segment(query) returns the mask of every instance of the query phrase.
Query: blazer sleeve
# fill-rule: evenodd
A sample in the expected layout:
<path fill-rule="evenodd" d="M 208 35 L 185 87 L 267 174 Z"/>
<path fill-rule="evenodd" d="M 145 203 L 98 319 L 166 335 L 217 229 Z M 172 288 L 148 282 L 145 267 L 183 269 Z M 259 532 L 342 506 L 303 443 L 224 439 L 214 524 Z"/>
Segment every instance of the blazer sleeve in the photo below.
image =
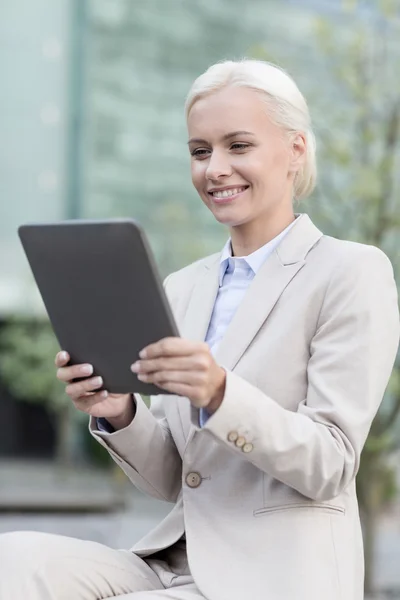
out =
<path fill-rule="evenodd" d="M 182 483 L 182 461 L 169 428 L 163 405 L 163 395 L 151 396 L 151 404 L 149 410 L 139 394 L 134 394 L 136 409 L 135 416 L 129 426 L 113 433 L 107 433 L 98 429 L 96 419 L 92 417 L 89 424 L 89 429 L 94 438 L 107 450 L 114 460 L 123 470 L 135 486 L 155 498 L 169 502 L 176 502 Z M 163 282 L 166 289 L 169 277 Z"/>
<path fill-rule="evenodd" d="M 358 246 L 364 250 L 342 260 L 333 273 L 325 294 L 317 329 L 311 343 L 309 364 L 307 368 L 308 382 L 307 394 L 295 411 L 286 410 L 265 393 L 232 372 L 227 371 L 225 395 L 222 404 L 206 423 L 204 428 L 263 471 L 313 500 L 328 500 L 340 494 L 356 476 L 360 461 L 360 455 L 373 420 L 381 403 L 393 366 L 399 342 L 399 317 L 397 291 L 390 261 L 383 252 L 373 246 Z M 247 454 L 229 441 L 228 434 L 233 431 L 238 432 L 249 442 Z"/>

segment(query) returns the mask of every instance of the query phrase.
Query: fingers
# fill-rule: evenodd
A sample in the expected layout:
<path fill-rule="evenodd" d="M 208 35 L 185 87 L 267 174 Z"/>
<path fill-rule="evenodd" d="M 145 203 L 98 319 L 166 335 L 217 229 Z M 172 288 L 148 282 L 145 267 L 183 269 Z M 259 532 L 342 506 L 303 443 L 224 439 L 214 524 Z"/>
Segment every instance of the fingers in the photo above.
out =
<path fill-rule="evenodd" d="M 101 416 L 102 413 L 100 405 L 103 403 L 108 394 L 104 389 L 103 391 L 82 396 L 72 399 L 75 407 L 79 410 L 93 416 Z M 99 408 L 97 410 L 98 404 Z"/>
<path fill-rule="evenodd" d="M 139 380 L 146 382 L 153 383 L 162 387 L 167 383 L 183 383 L 190 387 L 204 386 L 208 380 L 207 373 L 203 373 L 198 371 L 160 371 L 152 373 L 142 374 L 137 375 Z"/>
<path fill-rule="evenodd" d="M 165 338 L 144 348 L 139 354 L 140 358 L 148 359 L 163 356 L 186 356 L 203 352 L 209 352 L 209 347 L 207 343 L 203 342 L 195 342 L 178 337 L 171 337 L 169 338 Z"/>
<path fill-rule="evenodd" d="M 57 377 L 60 381 L 67 382 L 77 378 L 86 377 L 90 376 L 93 372 L 93 366 L 88 364 L 75 365 L 68 367 L 60 367 L 57 371 Z"/>
<path fill-rule="evenodd" d="M 176 370 L 185 371 L 192 370 L 205 371 L 209 368 L 210 358 L 207 354 L 199 354 L 191 356 L 185 356 L 151 359 L 138 361 L 131 366 L 131 370 L 135 373 L 150 373 L 158 371 L 170 370 L 174 371 Z"/>
<path fill-rule="evenodd" d="M 69 363 L 70 357 L 68 353 L 64 351 L 60 351 L 56 356 L 55 361 L 56 366 L 58 367 L 62 367 Z"/>
<path fill-rule="evenodd" d="M 190 398 L 193 393 L 193 388 L 187 384 L 172 382 L 166 382 L 162 384 L 164 385 L 156 384 L 157 386 L 176 395 Z"/>
<path fill-rule="evenodd" d="M 57 377 L 61 382 L 67 383 L 72 380 L 78 378 L 87 377 L 93 374 L 93 366 L 89 364 L 83 364 L 75 365 L 67 367 L 66 366 L 70 360 L 70 355 L 64 351 L 60 351 L 55 358 L 55 363 L 58 368 L 57 373 Z"/>
<path fill-rule="evenodd" d="M 57 378 L 61 381 L 67 384 L 65 391 L 67 395 L 71 398 L 76 408 L 88 414 L 95 414 L 97 405 L 104 401 L 108 396 L 108 390 L 95 391 L 103 385 L 103 381 L 101 377 L 89 377 L 93 372 L 93 366 L 89 364 L 85 364 L 66 366 L 70 360 L 69 353 L 62 351 L 56 354 L 55 363 L 58 368 L 57 373 Z M 87 376 L 87 379 L 69 384 L 70 381 Z"/>
<path fill-rule="evenodd" d="M 95 377 L 88 379 L 66 385 L 66 390 L 67 395 L 76 400 L 78 398 L 85 395 L 86 393 L 91 392 L 98 389 L 103 385 L 103 381 L 101 377 Z M 103 395 L 103 400 L 107 395 Z"/>
<path fill-rule="evenodd" d="M 183 373 L 176 372 L 171 375 L 171 373 L 166 374 L 166 378 L 161 381 L 162 377 L 145 376 L 148 383 L 153 383 L 158 387 L 179 396 L 187 397 L 193 405 L 199 408 L 207 406 L 210 401 L 210 391 L 207 385 L 205 385 L 205 381 L 199 381 L 197 377 L 183 379 Z"/>

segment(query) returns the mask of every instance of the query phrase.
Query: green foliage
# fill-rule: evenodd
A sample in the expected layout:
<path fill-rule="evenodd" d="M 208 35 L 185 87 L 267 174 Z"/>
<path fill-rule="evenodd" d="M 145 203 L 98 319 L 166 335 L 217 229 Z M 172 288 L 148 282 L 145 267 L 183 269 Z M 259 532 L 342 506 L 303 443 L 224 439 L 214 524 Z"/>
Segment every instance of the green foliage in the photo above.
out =
<path fill-rule="evenodd" d="M 380 9 L 385 16 L 390 19 L 397 16 L 400 8 L 400 4 L 399 0 L 378 0 L 378 5 Z"/>
<path fill-rule="evenodd" d="M 59 350 L 59 346 L 49 322 L 45 320 L 36 320 L 18 317 L 10 319 L 0 330 L 0 376 L 14 396 L 25 401 L 44 403 L 50 411 L 56 412 L 66 406 L 70 401 L 65 393 L 65 387 L 56 377 L 56 368 L 54 364 L 55 355 Z"/>
<path fill-rule="evenodd" d="M 374 511 L 379 512 L 393 501 L 397 495 L 397 489 L 396 472 L 392 465 L 387 461 L 387 457 L 390 452 L 392 441 L 392 435 L 387 431 L 379 436 L 370 434 L 366 442 L 363 452 L 361 466 L 357 478 L 357 490 L 361 511 L 368 514 Z"/>
<path fill-rule="evenodd" d="M 9 319 L 0 329 L 0 376 L 14 397 L 22 401 L 36 403 L 45 407 L 51 416 L 56 435 L 55 458 L 60 466 L 73 465 L 77 456 L 83 451 L 99 466 L 109 466 L 112 462 L 105 450 L 87 434 L 87 415 L 75 409 L 70 399 L 65 392 L 65 385 L 57 379 L 54 361 L 59 346 L 50 323 L 47 319 L 36 319 L 25 317 L 15 317 Z"/>

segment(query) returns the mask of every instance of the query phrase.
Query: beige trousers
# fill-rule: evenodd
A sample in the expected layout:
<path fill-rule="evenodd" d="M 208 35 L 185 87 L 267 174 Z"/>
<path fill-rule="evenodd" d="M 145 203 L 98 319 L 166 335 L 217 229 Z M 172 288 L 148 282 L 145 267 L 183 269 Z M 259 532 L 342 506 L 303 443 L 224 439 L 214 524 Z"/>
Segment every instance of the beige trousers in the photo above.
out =
<path fill-rule="evenodd" d="M 112 549 L 101 544 L 62 536 L 33 532 L 13 532 L 0 535 L 0 600 L 97 600 L 111 598 L 125 600 L 204 600 L 204 596 L 199 592 L 190 574 L 187 560 L 185 542 L 181 541 L 162 553 L 157 553 L 143 560 L 129 551 Z"/>

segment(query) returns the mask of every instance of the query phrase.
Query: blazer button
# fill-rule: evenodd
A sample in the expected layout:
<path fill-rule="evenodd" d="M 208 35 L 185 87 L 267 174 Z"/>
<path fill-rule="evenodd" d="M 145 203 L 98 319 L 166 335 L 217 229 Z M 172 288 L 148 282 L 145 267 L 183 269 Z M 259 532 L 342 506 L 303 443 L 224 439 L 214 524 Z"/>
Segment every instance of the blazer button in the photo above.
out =
<path fill-rule="evenodd" d="M 236 442 L 239 436 L 237 432 L 235 431 L 231 431 L 228 435 L 227 437 L 228 441 L 232 442 Z"/>
<path fill-rule="evenodd" d="M 241 448 L 246 444 L 246 440 L 243 436 L 239 436 L 236 440 L 236 446 L 240 448 Z"/>
<path fill-rule="evenodd" d="M 248 453 L 252 451 L 253 449 L 253 444 L 249 443 L 247 443 L 243 445 L 242 450 L 243 452 Z"/>
<path fill-rule="evenodd" d="M 186 482 L 189 487 L 193 488 L 197 488 L 201 483 L 201 479 L 202 479 L 199 473 L 195 472 L 190 472 L 186 477 Z"/>

